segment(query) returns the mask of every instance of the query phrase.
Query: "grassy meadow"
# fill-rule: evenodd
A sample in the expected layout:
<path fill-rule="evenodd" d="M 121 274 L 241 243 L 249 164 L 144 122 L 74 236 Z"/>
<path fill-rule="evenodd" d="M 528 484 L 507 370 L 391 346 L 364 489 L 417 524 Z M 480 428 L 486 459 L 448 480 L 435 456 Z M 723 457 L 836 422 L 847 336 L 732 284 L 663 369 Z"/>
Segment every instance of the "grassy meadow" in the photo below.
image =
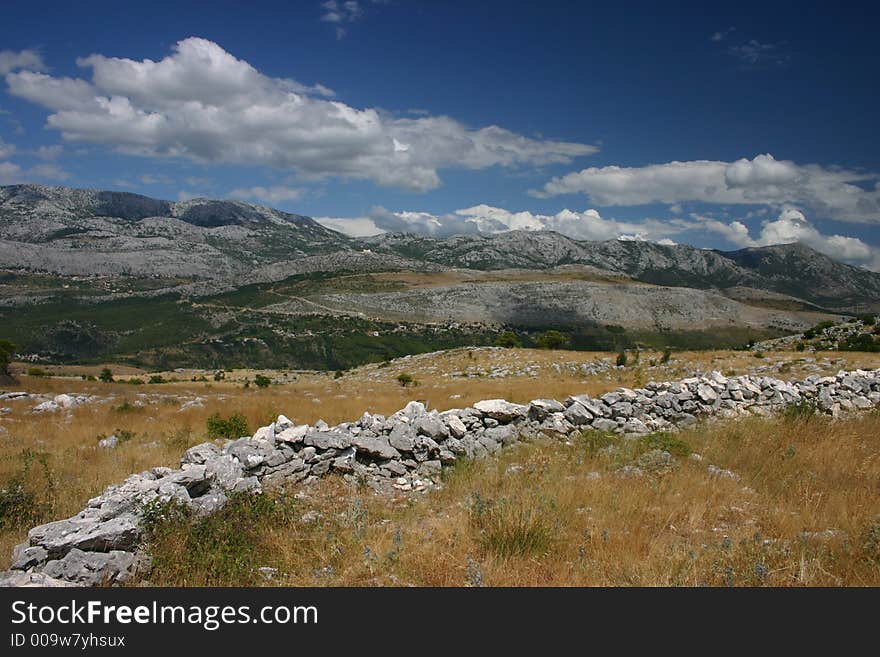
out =
<path fill-rule="evenodd" d="M 524 444 L 490 459 L 459 464 L 445 473 L 443 489 L 423 495 L 380 497 L 331 477 L 290 497 L 235 500 L 224 512 L 204 522 L 179 518 L 173 530 L 157 522 L 149 536 L 155 563 L 148 581 L 162 585 L 594 585 L 880 585 L 880 417 L 875 413 L 842 422 L 810 417 L 712 422 L 670 436 L 653 437 L 675 455 L 676 463 L 638 477 L 619 477 L 620 467 L 634 463 L 653 445 L 590 432 L 566 444 L 550 440 Z M 644 352 L 624 368 L 604 368 L 587 374 L 579 367 L 617 354 L 515 349 L 457 349 L 334 373 L 236 370 L 215 381 L 213 371 L 143 372 L 134 368 L 111 365 L 116 382 L 91 381 L 102 367 L 46 367 L 42 376 L 21 375 L 11 390 L 96 395 L 96 400 L 64 412 L 33 414 L 34 401 L 4 400 L 0 428 L 0 567 L 7 567 L 13 546 L 24 539 L 29 526 L 77 513 L 92 496 L 131 473 L 159 465 L 175 466 L 186 447 L 205 441 L 207 418 L 242 413 L 252 431 L 282 412 L 298 422 L 337 422 L 358 418 L 364 410 L 390 414 L 411 399 L 423 399 L 433 408 L 459 407 L 494 396 L 516 401 L 605 391 L 717 369 L 732 375 L 760 369 L 782 379 L 859 367 L 880 367 L 880 355 L 849 352 L 751 354 L 737 351 L 677 352 L 664 364 L 660 353 Z M 122 441 L 115 450 L 99 449 L 97 440 L 114 432 Z M 262 389 L 253 384 L 256 374 L 267 375 L 274 383 Z M 153 375 L 178 382 L 147 384 Z M 415 382 L 401 386 L 400 375 L 408 374 Z"/>

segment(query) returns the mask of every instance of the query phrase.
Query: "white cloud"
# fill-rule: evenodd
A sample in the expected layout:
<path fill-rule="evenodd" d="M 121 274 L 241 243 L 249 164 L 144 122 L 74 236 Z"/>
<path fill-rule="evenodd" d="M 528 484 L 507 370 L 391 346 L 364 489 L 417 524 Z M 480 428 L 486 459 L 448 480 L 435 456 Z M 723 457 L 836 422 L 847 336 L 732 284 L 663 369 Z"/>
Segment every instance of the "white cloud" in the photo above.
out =
<path fill-rule="evenodd" d="M 727 223 L 708 217 L 693 214 L 692 228 L 705 230 L 722 236 L 731 243 L 740 247 L 751 247 L 793 243 L 803 243 L 820 252 L 842 261 L 880 271 L 880 249 L 869 244 L 858 238 L 836 234 L 829 235 L 821 233 L 805 216 L 799 209 L 792 207 L 784 207 L 777 218 L 764 220 L 757 236 L 753 237 L 746 226 L 738 221 Z"/>
<path fill-rule="evenodd" d="M 64 181 L 71 178 L 71 174 L 58 165 L 47 163 L 33 166 L 28 171 L 28 176 L 51 181 Z"/>
<path fill-rule="evenodd" d="M 352 237 L 363 237 L 377 235 L 387 232 L 377 226 L 371 218 L 367 217 L 345 218 L 323 217 L 316 217 L 315 221 L 326 227 Z"/>
<path fill-rule="evenodd" d="M 63 145 L 53 145 L 51 146 L 40 146 L 33 154 L 40 159 L 50 161 L 58 159 L 61 155 L 63 151 Z"/>
<path fill-rule="evenodd" d="M 34 71 L 41 71 L 48 70 L 41 57 L 40 53 L 34 50 L 27 49 L 20 51 L 4 50 L 0 51 L 0 75 L 5 75 L 13 71 L 23 69 Z"/>
<path fill-rule="evenodd" d="M 165 174 L 141 174 L 138 178 L 143 185 L 154 185 L 161 184 L 168 185 L 173 183 L 173 179 Z"/>
<path fill-rule="evenodd" d="M 182 157 L 201 162 L 264 165 L 292 171 L 303 178 L 318 179 L 330 176 L 371 180 L 379 184 L 423 191 L 440 186 L 439 168 L 481 169 L 493 166 L 538 165 L 569 162 L 574 158 L 598 151 L 591 145 L 526 137 L 493 125 L 473 130 L 446 116 L 395 118 L 375 109 L 357 109 L 346 104 L 317 97 L 325 87 L 307 87 L 291 80 L 269 77 L 205 39 L 190 38 L 177 43 L 172 54 L 157 62 L 91 55 L 77 62 L 92 71 L 92 80 L 54 77 L 29 70 L 6 75 L 10 93 L 50 108 L 47 126 L 60 131 L 65 140 L 110 145 L 121 151 L 138 155 Z"/>
<path fill-rule="evenodd" d="M 728 48 L 728 53 L 739 60 L 743 63 L 753 66 L 761 64 L 766 64 L 785 65 L 790 61 L 791 55 L 785 51 L 786 44 L 784 42 L 776 43 L 762 43 L 753 39 L 738 45 L 733 45 Z"/>
<path fill-rule="evenodd" d="M 7 161 L 0 161 L 0 184 L 19 184 L 37 181 L 43 181 L 56 182 L 68 180 L 71 176 L 71 174 L 57 165 L 53 164 L 41 164 L 25 169 L 15 162 Z"/>
<path fill-rule="evenodd" d="M 0 162 L 0 184 L 12 184 L 24 182 L 22 175 L 22 170 L 20 166 L 11 162 Z"/>
<path fill-rule="evenodd" d="M 322 21 L 334 23 L 353 22 L 363 15 L 363 10 L 359 3 L 355 0 L 345 0 L 341 1 L 333 0 L 327 0 L 320 5 L 325 10 L 321 17 Z"/>
<path fill-rule="evenodd" d="M 736 27 L 730 27 L 725 30 L 715 32 L 710 38 L 711 41 L 716 42 L 720 42 L 726 39 L 729 35 L 735 31 Z"/>
<path fill-rule="evenodd" d="M 6 159 L 12 156 L 16 149 L 15 145 L 7 143 L 0 136 L 0 160 Z"/>
<path fill-rule="evenodd" d="M 282 186 L 262 187 L 264 186 L 256 186 L 248 188 L 237 188 L 230 192 L 229 196 L 233 198 L 244 199 L 255 199 L 267 203 L 276 203 L 280 202 L 300 199 L 304 194 L 306 190 L 299 188 L 293 188 Z"/>
<path fill-rule="evenodd" d="M 542 197 L 582 192 L 598 205 L 638 205 L 658 202 L 672 204 L 690 201 L 720 204 L 768 204 L 779 206 L 788 203 L 808 207 L 817 215 L 844 221 L 867 223 L 880 223 L 880 175 L 811 164 L 801 165 L 766 154 L 733 162 L 700 160 L 659 164 L 629 168 L 614 166 L 589 168 L 552 179 L 539 191 L 531 191 L 532 195 Z"/>
<path fill-rule="evenodd" d="M 357 217 L 359 229 L 379 232 L 409 232 L 440 237 L 456 234 L 493 234 L 515 230 L 533 231 L 552 230 L 576 239 L 589 240 L 604 240 L 622 238 L 645 240 L 668 240 L 668 236 L 682 232 L 688 228 L 675 223 L 652 219 L 636 222 L 627 222 L 604 218 L 594 209 L 577 212 L 566 209 L 554 215 L 545 215 L 526 211 L 512 212 L 502 208 L 482 204 L 441 215 L 417 211 L 401 211 L 393 212 L 381 207 L 374 207 L 368 217 Z M 324 218 L 333 228 L 345 232 L 346 222 L 354 220 L 342 218 Z"/>

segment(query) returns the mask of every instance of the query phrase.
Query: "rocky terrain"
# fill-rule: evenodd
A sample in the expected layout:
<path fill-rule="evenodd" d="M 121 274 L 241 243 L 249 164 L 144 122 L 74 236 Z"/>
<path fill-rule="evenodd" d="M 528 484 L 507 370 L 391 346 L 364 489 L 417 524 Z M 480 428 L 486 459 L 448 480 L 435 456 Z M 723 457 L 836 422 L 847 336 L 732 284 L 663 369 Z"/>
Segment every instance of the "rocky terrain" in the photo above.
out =
<path fill-rule="evenodd" d="M 561 401 L 539 398 L 526 405 L 495 399 L 480 401 L 469 407 L 438 412 L 415 400 L 388 417 L 366 412 L 358 420 L 330 426 L 323 422 L 297 425 L 282 415 L 253 434 L 221 445 L 208 442 L 188 449 L 181 460 L 179 469 L 156 468 L 133 475 L 89 501 L 87 507 L 74 517 L 31 528 L 26 543 L 16 547 L 11 571 L 0 576 L 6 585 L 95 585 L 122 584 L 135 578 L 150 556 L 140 552 L 143 516 L 172 501 L 191 507 L 198 514 L 211 514 L 224 506 L 230 495 L 305 484 L 332 472 L 353 481 L 361 481 L 379 491 L 427 491 L 437 484 L 442 467 L 462 458 L 483 458 L 519 440 L 548 435 L 564 438 L 580 431 L 614 432 L 633 437 L 690 425 L 702 417 L 734 418 L 743 415 L 766 416 L 790 407 L 837 416 L 880 407 L 880 370 L 857 370 L 830 376 L 816 375 L 790 382 L 757 375 L 727 377 L 718 372 L 676 381 L 652 382 L 635 389 L 621 388 L 594 398 L 580 394 Z M 635 465 L 624 465 L 617 473 L 622 477 L 637 477 L 675 460 L 671 454 L 659 449 L 643 454 Z M 734 478 L 738 475 L 709 463 L 706 470 L 713 476 Z"/>
<path fill-rule="evenodd" d="M 163 201 L 129 193 L 28 185 L 0 186 L 0 268 L 47 272 L 65 276 L 159 277 L 175 280 L 164 288 L 199 294 L 316 271 L 441 271 L 445 269 L 488 270 L 522 269 L 537 271 L 575 264 L 608 276 L 668 286 L 718 290 L 750 288 L 782 294 L 787 301 L 847 312 L 880 308 L 880 274 L 840 263 L 797 243 L 729 252 L 637 241 L 580 242 L 552 232 L 513 231 L 492 236 L 460 235 L 441 240 L 407 234 L 387 234 L 358 241 L 322 226 L 310 218 L 237 201 L 200 199 L 182 202 Z"/>

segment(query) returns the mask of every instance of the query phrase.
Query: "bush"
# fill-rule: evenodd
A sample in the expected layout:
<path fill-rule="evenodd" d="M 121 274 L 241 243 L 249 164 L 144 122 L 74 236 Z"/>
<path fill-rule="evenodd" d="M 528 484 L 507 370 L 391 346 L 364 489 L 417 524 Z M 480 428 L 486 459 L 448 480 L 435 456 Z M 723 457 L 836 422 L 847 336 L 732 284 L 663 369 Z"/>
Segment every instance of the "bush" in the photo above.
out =
<path fill-rule="evenodd" d="M 344 376 L 344 372 L 341 370 L 337 370 L 334 374 L 334 379 L 339 379 L 343 377 Z"/>
<path fill-rule="evenodd" d="M 877 317 L 873 314 L 862 314 L 857 319 L 862 322 L 866 326 L 873 326 L 877 321 Z"/>
<path fill-rule="evenodd" d="M 536 337 L 535 342 L 538 347 L 544 349 L 559 349 L 563 347 L 568 343 L 569 339 L 566 335 L 556 330 L 549 330 Z"/>
<path fill-rule="evenodd" d="M 20 468 L 0 488 L 0 530 L 4 531 L 31 527 L 38 524 L 51 514 L 55 503 L 55 485 L 53 473 L 49 465 L 49 454 L 26 449 L 19 454 Z"/>
<path fill-rule="evenodd" d="M 663 354 L 660 360 L 661 363 L 664 364 L 668 363 L 671 359 L 672 353 L 671 349 L 668 347 L 664 349 Z"/>
<path fill-rule="evenodd" d="M 763 359 L 764 357 L 764 355 L 762 351 L 756 351 L 753 353 L 753 357 L 757 359 Z"/>
<path fill-rule="evenodd" d="M 621 351 L 618 355 L 616 359 L 616 365 L 619 367 L 624 367 L 627 365 L 628 359 L 627 355 L 625 351 Z"/>
<path fill-rule="evenodd" d="M 522 346 L 522 344 L 516 333 L 512 331 L 505 331 L 496 338 L 494 342 L 495 346 L 507 348 L 518 348 Z"/>
<path fill-rule="evenodd" d="M 149 378 L 148 383 L 153 384 L 161 384 L 166 383 L 166 380 L 160 375 L 153 375 Z"/>
<path fill-rule="evenodd" d="M 47 372 L 41 368 L 36 367 L 32 367 L 27 370 L 27 375 L 33 377 L 42 377 L 49 376 Z"/>
<path fill-rule="evenodd" d="M 402 373 L 397 376 L 397 380 L 402 387 L 406 387 L 411 385 L 415 385 L 416 383 L 415 379 L 410 374 L 406 373 Z"/>
<path fill-rule="evenodd" d="M 107 383 L 113 382 L 113 376 L 111 370 L 108 368 L 103 368 L 98 378 L 101 381 Z"/>
<path fill-rule="evenodd" d="M 206 421 L 207 434 L 209 439 L 224 439 L 235 440 L 239 438 L 250 434 L 248 427 L 247 419 L 241 414 L 234 414 L 225 419 L 216 413 L 210 416 Z"/>
<path fill-rule="evenodd" d="M 214 374 L 213 378 L 215 382 L 216 380 L 217 382 L 221 381 L 225 379 L 225 373 L 223 370 L 219 370 Z"/>
<path fill-rule="evenodd" d="M 269 386 L 272 382 L 271 378 L 261 374 L 257 374 L 254 380 L 255 385 L 260 388 L 265 388 Z"/>
<path fill-rule="evenodd" d="M 10 375 L 9 366 L 14 356 L 16 348 L 14 344 L 6 340 L 0 340 L 0 375 Z"/>

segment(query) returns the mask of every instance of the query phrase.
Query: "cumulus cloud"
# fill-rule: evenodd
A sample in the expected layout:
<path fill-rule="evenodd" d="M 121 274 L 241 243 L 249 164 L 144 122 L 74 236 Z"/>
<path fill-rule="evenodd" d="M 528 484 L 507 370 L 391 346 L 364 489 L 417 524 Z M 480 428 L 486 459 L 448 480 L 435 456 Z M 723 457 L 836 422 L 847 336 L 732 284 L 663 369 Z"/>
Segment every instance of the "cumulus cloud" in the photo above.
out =
<path fill-rule="evenodd" d="M 482 204 L 445 214 L 436 214 L 418 211 L 391 211 L 382 207 L 374 207 L 367 216 L 351 219 L 326 217 L 319 220 L 325 225 L 349 234 L 351 229 L 356 229 L 362 234 L 377 234 L 385 232 L 407 232 L 438 237 L 445 237 L 456 234 L 494 234 L 515 230 L 533 231 L 552 230 L 576 239 L 591 240 L 626 239 L 669 241 L 669 236 L 686 230 L 688 226 L 652 219 L 636 222 L 627 222 L 604 218 L 594 208 L 579 212 L 566 209 L 551 216 L 527 211 L 512 212 L 502 208 Z"/>
<path fill-rule="evenodd" d="M 229 196 L 233 198 L 244 199 L 254 199 L 266 203 L 276 203 L 280 202 L 300 199 L 305 193 L 305 189 L 280 186 L 265 187 L 261 186 L 256 186 L 247 188 L 237 188 L 230 192 Z"/>
<path fill-rule="evenodd" d="M 12 72 L 5 77 L 10 93 L 49 108 L 48 127 L 60 131 L 66 141 L 106 144 L 133 155 L 182 157 L 205 163 L 227 163 L 270 166 L 291 171 L 305 178 L 318 179 L 330 176 L 371 180 L 381 185 L 424 191 L 440 186 L 439 169 L 446 167 L 480 169 L 494 166 L 539 165 L 570 162 L 573 158 L 597 152 L 592 145 L 530 138 L 493 125 L 473 130 L 446 116 L 395 118 L 375 109 L 359 109 L 324 97 L 330 91 L 323 87 L 308 87 L 291 80 L 265 76 L 245 61 L 235 58 L 214 42 L 191 37 L 176 44 L 173 53 L 158 62 L 92 55 L 78 60 L 79 65 L 92 71 L 91 80 L 55 77 L 35 71 Z"/>
<path fill-rule="evenodd" d="M 4 50 L 0 51 L 0 75 L 5 75 L 15 70 L 26 69 L 32 71 L 45 71 L 47 68 L 39 52 L 33 50 L 28 49 L 20 51 Z"/>
<path fill-rule="evenodd" d="M 55 164 L 40 164 L 26 169 L 14 162 L 8 161 L 0 161 L 0 184 L 4 185 L 9 184 L 19 184 L 37 181 L 56 182 L 61 182 L 71 178 L 71 174 L 62 168 Z"/>
<path fill-rule="evenodd" d="M 533 196 L 544 197 L 574 193 L 586 194 L 597 205 L 638 205 L 658 202 L 672 204 L 690 201 L 720 204 L 794 204 L 810 208 L 816 215 L 846 221 L 865 223 L 880 223 L 880 175 L 812 164 L 801 165 L 785 160 L 776 160 L 771 154 L 762 154 L 750 160 L 744 158 L 733 162 L 700 160 L 668 163 L 629 168 L 614 166 L 588 168 L 552 179 L 540 190 L 531 192 Z"/>
<path fill-rule="evenodd" d="M 776 218 L 762 221 L 759 233 L 753 237 L 743 222 L 735 221 L 729 223 L 698 215 L 693 215 L 692 227 L 721 235 L 732 244 L 741 247 L 751 247 L 793 243 L 802 243 L 820 252 L 842 261 L 880 271 L 880 249 L 869 244 L 858 238 L 836 234 L 824 234 L 808 221 L 803 212 L 793 207 L 785 207 Z"/>

